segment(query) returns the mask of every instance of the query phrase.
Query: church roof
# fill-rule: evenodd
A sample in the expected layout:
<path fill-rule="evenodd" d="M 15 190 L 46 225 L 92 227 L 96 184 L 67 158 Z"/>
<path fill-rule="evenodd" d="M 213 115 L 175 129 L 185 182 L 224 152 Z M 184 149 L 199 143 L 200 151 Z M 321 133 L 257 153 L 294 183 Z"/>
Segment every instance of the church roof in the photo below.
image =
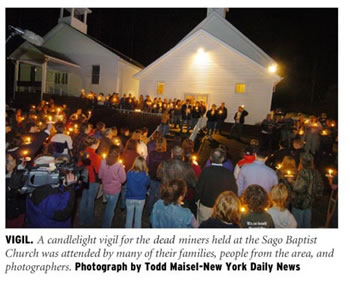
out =
<path fill-rule="evenodd" d="M 277 63 L 260 48 L 249 39 L 235 27 L 229 22 L 224 18 L 215 12 L 213 12 L 208 16 L 180 41 L 180 42 L 185 40 L 193 34 L 199 30 L 203 30 L 207 32 L 238 51 L 265 68 L 272 64 Z"/>

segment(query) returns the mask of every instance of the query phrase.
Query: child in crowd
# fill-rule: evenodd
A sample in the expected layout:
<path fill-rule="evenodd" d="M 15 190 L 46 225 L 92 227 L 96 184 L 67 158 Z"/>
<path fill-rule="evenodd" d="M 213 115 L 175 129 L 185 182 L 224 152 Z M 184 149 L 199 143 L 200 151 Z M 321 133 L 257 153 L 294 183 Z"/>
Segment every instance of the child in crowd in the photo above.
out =
<path fill-rule="evenodd" d="M 241 224 L 242 228 L 275 228 L 274 223 L 271 216 L 265 210 L 269 204 L 269 198 L 267 193 L 261 186 L 253 184 L 247 187 L 244 191 L 242 195 L 242 200 L 244 205 L 248 206 L 248 212 L 242 215 L 241 220 Z"/>
<path fill-rule="evenodd" d="M 147 188 L 150 183 L 150 178 L 148 175 L 148 170 L 145 159 L 140 156 L 138 156 L 129 172 L 127 174 L 127 182 L 126 205 L 126 219 L 125 228 L 141 228 L 142 214 L 145 202 Z M 134 225 L 132 224 L 134 220 Z"/>
<path fill-rule="evenodd" d="M 272 187 L 270 194 L 271 201 L 273 206 L 267 211 L 271 216 L 273 220 L 274 224 L 276 228 L 296 228 L 297 224 L 294 217 L 286 207 L 288 196 L 288 190 L 284 184 L 280 183 Z"/>
<path fill-rule="evenodd" d="M 200 228 L 240 228 L 241 208 L 241 204 L 237 196 L 231 191 L 225 191 L 220 194 L 217 198 L 214 205 L 213 209 L 213 213 L 211 217 L 207 220 L 201 223 Z"/>
<path fill-rule="evenodd" d="M 183 208 L 181 205 L 186 194 L 187 189 L 185 181 L 181 180 L 173 180 L 166 186 L 162 187 L 161 194 L 161 199 L 157 201 L 154 205 L 150 218 L 151 223 L 153 228 L 198 228 L 198 223 L 195 218 L 191 211 L 187 208 Z"/>

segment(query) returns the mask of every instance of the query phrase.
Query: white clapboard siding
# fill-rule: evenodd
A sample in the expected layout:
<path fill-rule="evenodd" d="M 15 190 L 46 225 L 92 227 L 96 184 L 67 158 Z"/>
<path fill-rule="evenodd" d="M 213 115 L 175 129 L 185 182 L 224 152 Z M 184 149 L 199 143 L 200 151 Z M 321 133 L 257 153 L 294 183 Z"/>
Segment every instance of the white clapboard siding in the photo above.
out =
<path fill-rule="evenodd" d="M 117 74 L 117 56 L 110 52 L 81 33 L 66 25 L 62 24 L 62 26 L 55 34 L 46 41 L 44 46 L 60 53 L 64 54 L 79 65 L 80 65 L 80 70 L 78 70 L 75 76 L 80 75 L 80 80 L 75 79 L 71 81 L 77 83 L 71 88 L 75 90 L 83 89 L 90 91 L 107 93 L 115 91 L 116 84 L 115 82 Z M 100 65 L 100 79 L 99 84 L 91 84 L 92 70 L 92 65 Z M 74 94 L 76 95 L 80 95 L 80 91 Z"/>
<path fill-rule="evenodd" d="M 81 66 L 79 70 L 72 71 L 72 80 L 70 80 L 70 86 L 71 94 L 80 95 L 80 90 L 93 91 L 97 93 L 102 92 L 105 94 L 116 92 L 123 93 L 131 93 L 138 96 L 139 81 L 132 77 L 142 69 L 122 59 L 117 55 L 98 43 L 67 25 L 63 24 L 58 24 L 49 34 L 45 36 L 46 40 L 44 46 L 65 55 Z M 99 84 L 92 84 L 92 65 L 100 65 L 100 77 Z"/>
<path fill-rule="evenodd" d="M 125 60 L 119 60 L 118 63 L 117 79 L 116 81 L 117 83 L 116 92 L 120 94 L 128 94 L 130 93 L 135 96 L 138 96 L 139 92 L 139 81 L 133 77 L 136 73 L 138 73 L 141 69 L 124 61 Z"/>
<path fill-rule="evenodd" d="M 248 59 L 240 54 L 231 50 L 213 37 L 208 36 L 204 33 L 199 33 L 179 46 L 174 49 L 138 77 L 140 81 L 140 94 L 153 96 L 160 96 L 166 98 L 184 98 L 185 93 L 194 93 L 209 94 L 208 105 L 225 103 L 228 110 L 228 117 L 227 122 L 233 122 L 233 116 L 239 105 L 244 104 L 249 114 L 246 118 L 246 124 L 254 124 L 262 121 L 270 110 L 273 85 L 276 79 L 272 79 L 265 69 L 258 67 Z M 203 64 L 197 64 L 195 60 L 200 48 L 202 48 L 209 58 L 207 63 Z M 245 83 L 247 91 L 245 94 L 235 94 L 235 83 Z M 165 83 L 163 95 L 156 95 L 157 83 L 160 81 Z"/>

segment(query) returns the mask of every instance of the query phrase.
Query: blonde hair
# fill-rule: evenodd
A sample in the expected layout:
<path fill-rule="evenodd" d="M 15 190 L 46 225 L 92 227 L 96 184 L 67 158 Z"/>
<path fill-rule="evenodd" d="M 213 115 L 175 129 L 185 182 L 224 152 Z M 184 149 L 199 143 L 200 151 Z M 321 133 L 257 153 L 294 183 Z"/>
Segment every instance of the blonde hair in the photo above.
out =
<path fill-rule="evenodd" d="M 223 191 L 217 198 L 213 207 L 213 211 L 212 216 L 214 219 L 218 219 L 228 223 L 231 223 L 240 224 L 241 210 L 241 205 L 240 201 L 236 195 L 231 191 Z"/>
<path fill-rule="evenodd" d="M 148 173 L 149 169 L 148 168 L 145 159 L 141 156 L 137 156 L 130 170 L 131 171 L 139 172 L 143 172 Z"/>
<path fill-rule="evenodd" d="M 273 205 L 278 207 L 282 210 L 286 209 L 285 208 L 288 197 L 288 191 L 285 185 L 286 184 L 281 183 L 280 184 L 274 185 L 271 190 L 270 193 L 270 197 L 273 204 Z"/>

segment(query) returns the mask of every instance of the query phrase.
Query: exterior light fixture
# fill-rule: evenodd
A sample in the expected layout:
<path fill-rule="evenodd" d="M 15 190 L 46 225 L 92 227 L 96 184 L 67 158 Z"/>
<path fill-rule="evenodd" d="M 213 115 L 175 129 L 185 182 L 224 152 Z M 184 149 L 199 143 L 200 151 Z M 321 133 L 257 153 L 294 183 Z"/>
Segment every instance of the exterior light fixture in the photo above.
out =
<path fill-rule="evenodd" d="M 272 73 L 275 73 L 277 69 L 277 65 L 276 64 L 272 64 L 274 65 L 270 65 L 268 68 L 268 71 Z"/>

